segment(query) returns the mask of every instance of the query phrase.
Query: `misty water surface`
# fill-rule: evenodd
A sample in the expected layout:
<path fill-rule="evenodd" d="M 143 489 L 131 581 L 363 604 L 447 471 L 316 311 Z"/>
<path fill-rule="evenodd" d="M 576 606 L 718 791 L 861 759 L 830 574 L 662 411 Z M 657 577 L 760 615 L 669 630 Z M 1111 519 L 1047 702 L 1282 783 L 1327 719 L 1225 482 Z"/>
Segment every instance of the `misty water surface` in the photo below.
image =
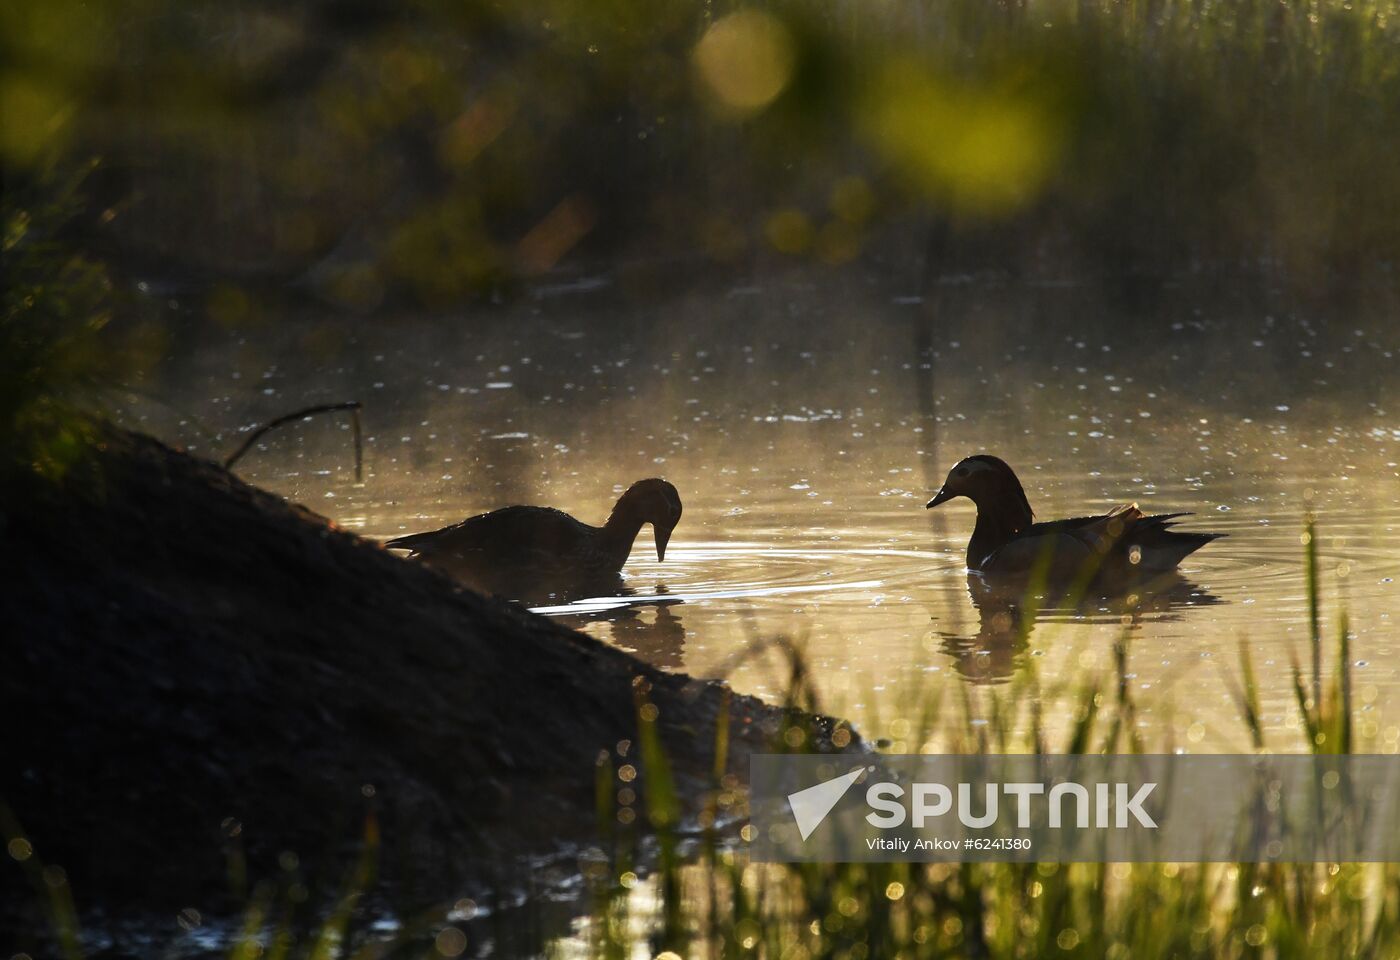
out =
<path fill-rule="evenodd" d="M 1113 643 L 1125 636 L 1145 740 L 1155 748 L 1228 749 L 1248 746 L 1229 687 L 1242 641 L 1252 650 L 1273 747 L 1300 750 L 1289 665 L 1292 650 L 1306 663 L 1307 605 L 1300 533 L 1309 504 L 1319 516 L 1328 637 L 1344 600 L 1354 631 L 1352 654 L 1364 736 L 1395 750 L 1399 654 L 1394 637 L 1400 558 L 1400 420 L 1393 381 L 1395 336 L 1384 323 L 1265 305 L 1206 307 L 1210 299 L 1178 290 L 1146 312 L 1116 306 L 1074 285 L 1033 287 L 950 279 L 927 298 L 877 279 L 822 287 L 794 277 L 635 304 L 605 276 L 536 291 L 519 304 L 455 316 L 320 321 L 304 315 L 182 346 L 186 362 L 159 388 L 183 414 L 139 406 L 149 427 L 179 434 L 200 453 L 228 452 L 233 432 L 304 404 L 355 397 L 366 402 L 367 478 L 355 486 L 346 424 L 318 419 L 271 436 L 238 467 L 246 478 L 303 502 L 343 526 L 377 539 L 433 528 L 515 501 L 557 506 L 599 524 L 628 482 L 657 474 L 677 484 L 686 513 L 661 564 L 644 529 L 625 572 L 629 594 L 544 605 L 545 612 L 664 668 L 729 679 L 738 691 L 776 698 L 785 675 L 773 657 L 736 662 L 752 639 L 783 634 L 803 643 L 828 709 L 864 722 L 868 731 L 913 751 L 903 697 L 928 681 L 971 684 L 973 703 L 1033 666 L 1046 686 L 1075 688 L 1111 670 Z M 1042 611 L 1019 643 L 1025 610 L 1007 597 L 987 596 L 963 565 L 974 512 L 965 499 L 930 513 L 922 506 L 960 456 L 994 452 L 1017 469 L 1039 518 L 1077 515 L 1136 500 L 1147 512 L 1191 510 L 1190 528 L 1230 534 L 1185 561 L 1180 580 L 1158 594 Z M 1050 712 L 1051 726 L 1065 727 L 1069 711 Z"/>

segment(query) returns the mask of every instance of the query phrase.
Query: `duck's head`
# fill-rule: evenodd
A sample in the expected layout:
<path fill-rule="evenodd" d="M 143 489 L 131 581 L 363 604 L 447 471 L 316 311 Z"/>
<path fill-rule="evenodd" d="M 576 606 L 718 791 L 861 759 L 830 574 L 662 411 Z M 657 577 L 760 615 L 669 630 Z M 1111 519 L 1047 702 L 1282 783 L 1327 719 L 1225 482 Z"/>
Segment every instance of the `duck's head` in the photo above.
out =
<path fill-rule="evenodd" d="M 664 560 L 665 553 L 671 534 L 682 516 L 682 505 L 676 488 L 665 479 L 651 478 L 636 482 L 623 494 L 614 510 L 615 515 L 624 515 L 640 523 L 650 523 L 653 527 L 658 560 Z"/>
<path fill-rule="evenodd" d="M 1013 470 L 999 458 L 984 453 L 963 459 L 950 470 L 941 489 L 925 506 L 930 509 L 959 496 L 967 497 L 980 507 L 1006 506 L 1023 513 L 1028 524 L 1032 512 L 1022 487 Z"/>

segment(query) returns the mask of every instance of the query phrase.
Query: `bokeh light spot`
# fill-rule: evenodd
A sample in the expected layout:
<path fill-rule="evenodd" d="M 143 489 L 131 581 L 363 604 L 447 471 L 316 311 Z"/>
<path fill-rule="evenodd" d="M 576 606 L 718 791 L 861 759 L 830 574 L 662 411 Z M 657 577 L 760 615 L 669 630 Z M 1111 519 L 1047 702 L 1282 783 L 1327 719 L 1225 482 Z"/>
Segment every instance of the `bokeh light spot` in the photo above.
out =
<path fill-rule="evenodd" d="M 783 24 L 771 15 L 753 9 L 728 15 L 714 23 L 705 33 L 694 51 L 694 63 L 705 88 L 721 108 L 736 113 L 752 113 L 763 109 L 779 96 L 791 79 L 795 59 L 791 35 Z"/>

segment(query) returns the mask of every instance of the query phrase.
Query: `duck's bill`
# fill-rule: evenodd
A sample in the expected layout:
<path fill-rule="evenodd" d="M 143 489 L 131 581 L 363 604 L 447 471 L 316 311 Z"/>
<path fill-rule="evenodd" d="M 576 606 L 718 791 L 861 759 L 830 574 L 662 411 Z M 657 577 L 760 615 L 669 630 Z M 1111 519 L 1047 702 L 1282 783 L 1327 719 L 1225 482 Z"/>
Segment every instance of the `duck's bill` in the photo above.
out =
<path fill-rule="evenodd" d="M 655 541 L 658 561 L 664 561 L 666 549 L 672 532 L 669 530 L 655 529 Z"/>
<path fill-rule="evenodd" d="M 926 509 L 935 507 L 949 500 L 954 498 L 955 495 L 950 493 L 945 489 L 941 489 L 926 505 Z"/>

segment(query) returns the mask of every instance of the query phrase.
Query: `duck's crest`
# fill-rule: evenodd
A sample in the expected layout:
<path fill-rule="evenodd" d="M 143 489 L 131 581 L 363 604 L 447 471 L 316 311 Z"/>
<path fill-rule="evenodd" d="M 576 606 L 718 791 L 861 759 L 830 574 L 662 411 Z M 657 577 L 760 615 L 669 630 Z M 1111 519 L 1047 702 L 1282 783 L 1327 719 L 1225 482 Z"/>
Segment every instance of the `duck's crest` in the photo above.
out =
<path fill-rule="evenodd" d="M 1020 506 L 1024 511 L 1027 526 L 1034 519 L 1034 512 L 1030 505 L 1023 488 L 1014 471 L 1006 462 L 995 456 L 987 454 L 979 454 L 966 457 L 967 461 L 978 462 L 989 466 L 1002 476 L 1008 493 L 1014 496 Z"/>

